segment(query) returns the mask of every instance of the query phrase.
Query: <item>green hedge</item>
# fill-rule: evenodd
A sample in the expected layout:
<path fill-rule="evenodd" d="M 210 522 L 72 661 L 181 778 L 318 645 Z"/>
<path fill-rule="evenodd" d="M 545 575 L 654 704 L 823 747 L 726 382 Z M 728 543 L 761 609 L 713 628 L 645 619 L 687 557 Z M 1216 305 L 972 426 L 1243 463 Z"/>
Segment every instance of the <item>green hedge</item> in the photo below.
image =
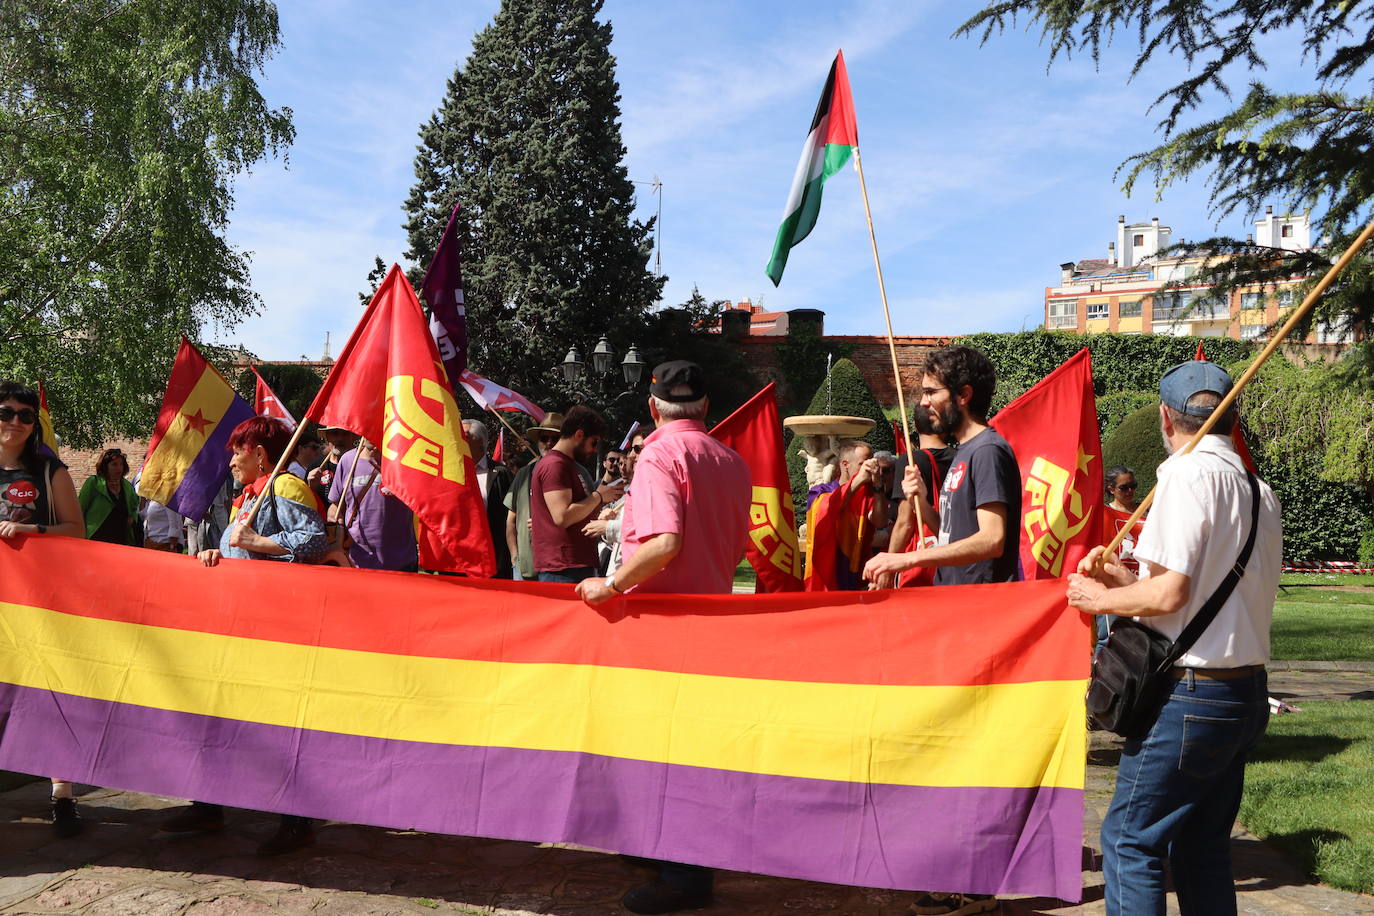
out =
<path fill-rule="evenodd" d="M 1158 407 L 1157 403 L 1138 408 L 1121 420 L 1111 436 L 1103 442 L 1103 470 L 1116 465 L 1123 465 L 1133 469 L 1138 485 L 1137 498 L 1142 499 L 1155 486 L 1157 467 L 1166 457 L 1160 430 Z M 1103 487 L 1100 492 L 1106 493 Z"/>

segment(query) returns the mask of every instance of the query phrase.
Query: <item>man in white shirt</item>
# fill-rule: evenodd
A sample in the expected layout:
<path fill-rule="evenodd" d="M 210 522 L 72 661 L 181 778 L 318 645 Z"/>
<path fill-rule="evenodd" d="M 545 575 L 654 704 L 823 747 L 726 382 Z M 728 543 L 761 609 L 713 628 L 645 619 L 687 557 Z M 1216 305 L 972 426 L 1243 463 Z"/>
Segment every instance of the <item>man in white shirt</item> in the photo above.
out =
<path fill-rule="evenodd" d="M 1281 568 L 1282 536 L 1279 504 L 1271 489 L 1260 481 L 1254 549 L 1238 583 L 1209 626 L 1175 665 L 1175 684 L 1147 737 L 1124 744 L 1113 800 L 1101 830 L 1107 915 L 1165 912 L 1165 861 L 1169 862 L 1182 916 L 1228 916 L 1237 912 L 1230 857 L 1230 834 L 1241 799 L 1246 759 L 1268 724 L 1267 677 L 1270 621 Z M 1092 550 L 1069 580 L 1068 601 L 1087 613 L 1132 617 L 1175 641 L 1236 563 L 1251 529 L 1253 497 L 1245 469 L 1229 438 L 1238 417 L 1232 406 L 1190 454 L 1178 454 L 1233 386 L 1229 375 L 1210 362 L 1190 361 L 1170 369 L 1161 380 L 1161 429 L 1171 456 L 1159 468 L 1155 502 L 1134 551 L 1142 571 L 1139 579 L 1110 557 L 1100 571 L 1093 570 L 1104 548 Z"/>

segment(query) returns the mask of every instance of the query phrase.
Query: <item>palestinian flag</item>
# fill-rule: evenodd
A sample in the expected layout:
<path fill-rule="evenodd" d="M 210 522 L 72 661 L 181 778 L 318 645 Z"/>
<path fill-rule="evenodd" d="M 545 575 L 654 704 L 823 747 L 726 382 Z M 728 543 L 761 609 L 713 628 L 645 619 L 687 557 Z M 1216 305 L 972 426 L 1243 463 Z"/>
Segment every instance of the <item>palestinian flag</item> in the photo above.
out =
<path fill-rule="evenodd" d="M 857 129 L 847 72 L 841 50 L 833 62 L 811 125 L 797 168 L 783 218 L 766 272 L 776 287 L 779 283 L 791 248 L 805 239 L 815 225 L 820 207 L 824 181 L 844 167 L 857 147 Z"/>

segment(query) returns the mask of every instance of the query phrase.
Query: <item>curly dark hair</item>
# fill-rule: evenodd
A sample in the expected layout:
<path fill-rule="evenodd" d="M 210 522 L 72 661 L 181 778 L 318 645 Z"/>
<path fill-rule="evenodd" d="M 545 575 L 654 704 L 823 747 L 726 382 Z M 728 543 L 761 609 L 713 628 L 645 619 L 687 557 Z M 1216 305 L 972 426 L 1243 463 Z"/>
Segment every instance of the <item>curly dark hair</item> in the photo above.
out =
<path fill-rule="evenodd" d="M 37 411 L 40 409 L 40 401 L 38 393 L 31 387 L 12 380 L 2 380 L 0 384 L 0 402 L 8 400 L 16 400 Z M 38 449 L 42 437 L 41 424 L 36 422 L 30 435 L 23 445 L 20 457 L 21 463 L 32 473 L 37 473 L 41 467 L 41 459 Z"/>
<path fill-rule="evenodd" d="M 968 407 L 969 414 L 980 423 L 986 420 L 996 386 L 996 372 L 992 364 L 982 352 L 965 346 L 956 346 L 933 351 L 927 355 L 922 371 L 937 378 L 956 396 L 966 384 L 971 390 L 971 398 Z"/>
<path fill-rule="evenodd" d="M 126 456 L 120 448 L 110 448 L 103 452 L 96 466 L 95 475 L 102 480 L 106 479 L 109 465 L 117 460 L 123 463 L 125 475 L 131 469 Z"/>

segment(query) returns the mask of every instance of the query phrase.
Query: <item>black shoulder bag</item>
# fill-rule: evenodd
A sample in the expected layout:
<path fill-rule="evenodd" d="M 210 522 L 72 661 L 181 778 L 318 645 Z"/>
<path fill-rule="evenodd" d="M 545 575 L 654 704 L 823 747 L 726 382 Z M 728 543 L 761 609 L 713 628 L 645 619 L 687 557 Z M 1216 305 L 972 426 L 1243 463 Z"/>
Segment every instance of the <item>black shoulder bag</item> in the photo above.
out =
<path fill-rule="evenodd" d="M 1231 595 L 1242 576 L 1253 550 L 1257 535 L 1260 494 L 1256 477 L 1247 471 L 1252 497 L 1251 529 L 1236 562 L 1215 592 L 1174 643 L 1157 631 L 1130 618 L 1118 618 L 1112 626 L 1108 640 L 1101 648 L 1094 661 L 1086 703 L 1088 712 L 1097 726 L 1129 739 L 1143 738 L 1152 727 L 1172 686 L 1172 670 L 1176 662 L 1199 638 Z"/>

